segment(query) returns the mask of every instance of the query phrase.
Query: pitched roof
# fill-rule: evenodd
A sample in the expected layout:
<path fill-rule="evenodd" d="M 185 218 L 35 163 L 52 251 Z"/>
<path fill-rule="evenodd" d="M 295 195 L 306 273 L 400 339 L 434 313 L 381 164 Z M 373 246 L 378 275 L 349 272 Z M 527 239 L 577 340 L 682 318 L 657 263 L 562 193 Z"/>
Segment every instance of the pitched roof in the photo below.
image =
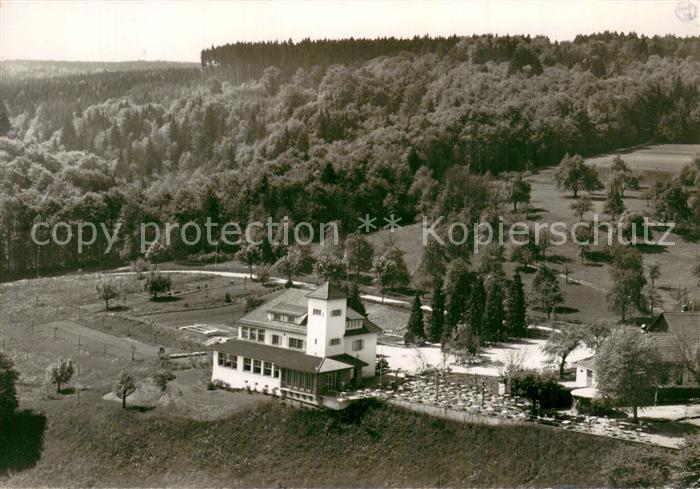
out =
<path fill-rule="evenodd" d="M 280 367 L 308 373 L 320 373 L 348 369 L 356 366 L 337 359 L 312 356 L 301 351 L 271 346 L 246 340 L 229 339 L 228 341 L 214 345 L 213 349 L 218 352 L 233 354 L 274 363 Z"/>
<path fill-rule="evenodd" d="M 369 364 L 361 360 L 346 353 L 337 355 L 331 356 L 329 358 L 351 365 L 355 367 L 365 367 L 369 365 Z"/>
<path fill-rule="evenodd" d="M 591 369 L 591 371 L 594 367 L 595 359 L 595 355 L 588 357 L 576 362 L 576 365 L 587 369 Z"/>
<path fill-rule="evenodd" d="M 287 323 L 280 321 L 270 321 L 267 316 L 268 311 L 276 311 L 288 313 L 293 315 L 297 313 L 291 310 L 306 312 L 307 302 L 306 296 L 307 290 L 290 288 L 280 295 L 275 297 L 249 312 L 239 320 L 243 324 L 268 327 L 273 324 L 280 329 L 288 329 L 289 331 L 304 332 L 305 326 L 292 323 Z"/>
<path fill-rule="evenodd" d="M 692 312 L 665 312 L 655 319 L 647 329 L 648 332 L 655 341 L 663 359 L 667 361 L 680 361 L 684 360 L 684 352 L 694 352 L 700 344 L 700 313 Z"/>
<path fill-rule="evenodd" d="M 326 282 L 307 295 L 308 298 L 311 298 L 324 300 L 328 300 L 345 299 L 347 296 L 345 292 L 338 286 L 329 282 Z"/>

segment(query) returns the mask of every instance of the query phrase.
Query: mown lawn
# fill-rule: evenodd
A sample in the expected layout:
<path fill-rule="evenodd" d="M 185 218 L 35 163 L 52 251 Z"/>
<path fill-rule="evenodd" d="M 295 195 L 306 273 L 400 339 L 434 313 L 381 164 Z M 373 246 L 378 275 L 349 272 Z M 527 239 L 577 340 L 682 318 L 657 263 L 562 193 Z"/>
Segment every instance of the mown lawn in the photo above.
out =
<path fill-rule="evenodd" d="M 96 402 L 69 409 L 56 402 L 48 407 L 43 453 L 35 466 L 0 478 L 0 485 L 19 486 L 156 486 L 357 487 L 554 486 L 597 487 L 608 485 L 610 468 L 622 460 L 634 460 L 650 456 L 666 461 L 667 451 L 613 440 L 534 426 L 494 427 L 453 423 L 402 411 L 378 404 L 351 409 L 340 413 L 302 410 L 271 403 L 215 421 L 197 421 L 154 412 L 124 411 L 112 403 Z"/>

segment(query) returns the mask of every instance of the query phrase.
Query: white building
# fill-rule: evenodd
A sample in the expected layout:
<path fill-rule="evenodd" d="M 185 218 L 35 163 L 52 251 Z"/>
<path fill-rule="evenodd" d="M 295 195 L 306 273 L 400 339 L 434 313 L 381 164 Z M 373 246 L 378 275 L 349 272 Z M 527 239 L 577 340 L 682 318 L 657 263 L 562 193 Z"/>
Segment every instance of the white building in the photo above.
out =
<path fill-rule="evenodd" d="M 239 320 L 239 337 L 214 346 L 212 382 L 219 381 L 233 388 L 241 388 L 274 394 L 315 405 L 322 405 L 325 397 L 358 385 L 361 379 L 375 376 L 377 335 L 382 330 L 366 318 L 347 306 L 344 291 L 329 283 L 325 283 L 311 292 L 298 289 L 291 289 L 252 311 Z"/>

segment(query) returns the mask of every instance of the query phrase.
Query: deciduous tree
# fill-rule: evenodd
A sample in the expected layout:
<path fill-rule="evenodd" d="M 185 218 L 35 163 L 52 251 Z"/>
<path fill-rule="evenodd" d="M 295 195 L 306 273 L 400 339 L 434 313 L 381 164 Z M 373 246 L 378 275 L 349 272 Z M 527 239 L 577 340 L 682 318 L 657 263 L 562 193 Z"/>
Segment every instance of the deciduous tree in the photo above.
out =
<path fill-rule="evenodd" d="M 556 274 L 548 266 L 542 266 L 535 276 L 532 287 L 532 292 L 530 300 L 534 307 L 546 313 L 549 320 L 556 306 L 564 302 L 564 297 L 561 291 Z"/>
<path fill-rule="evenodd" d="M 152 295 L 155 300 L 157 298 L 159 293 L 165 293 L 171 289 L 171 278 L 167 275 L 160 274 L 159 272 L 151 272 L 146 282 L 146 288 Z"/>
<path fill-rule="evenodd" d="M 126 398 L 132 394 L 136 391 L 136 384 L 135 380 L 131 374 L 127 371 L 123 370 L 120 374 L 119 378 L 115 384 L 113 388 L 113 392 L 118 398 L 122 400 L 122 406 L 125 410 L 126 406 Z"/>
<path fill-rule="evenodd" d="M 597 168 L 586 164 L 581 156 L 577 154 L 573 156 L 566 154 L 555 171 L 554 176 L 557 187 L 563 190 L 569 190 L 573 192 L 573 197 L 577 199 L 579 190 L 585 190 L 590 192 L 604 188 L 599 179 Z"/>
<path fill-rule="evenodd" d="M 560 378 L 564 378 L 564 370 L 566 365 L 566 361 L 568 357 L 575 349 L 579 347 L 584 338 L 584 331 L 580 326 L 567 324 L 559 326 L 559 329 L 552 331 L 543 349 L 552 361 L 557 363 L 559 371 Z"/>
<path fill-rule="evenodd" d="M 71 360 L 60 358 L 58 361 L 49 365 L 46 371 L 46 375 L 47 381 L 51 384 L 56 384 L 56 392 L 60 392 L 61 388 L 61 385 L 68 383 L 74 374 L 74 368 Z"/>
<path fill-rule="evenodd" d="M 96 290 L 100 298 L 105 301 L 105 309 L 109 309 L 109 300 L 117 298 L 120 296 L 120 290 L 118 286 L 115 282 L 111 280 L 106 279 L 99 281 L 96 285 Z"/>
<path fill-rule="evenodd" d="M 601 397 L 615 404 L 631 407 L 635 423 L 638 419 L 638 408 L 652 402 L 654 388 L 658 386 L 664 370 L 659 352 L 652 338 L 636 329 L 628 328 L 617 328 L 604 342 L 595 357 L 594 368 L 597 380 L 597 388 Z"/>

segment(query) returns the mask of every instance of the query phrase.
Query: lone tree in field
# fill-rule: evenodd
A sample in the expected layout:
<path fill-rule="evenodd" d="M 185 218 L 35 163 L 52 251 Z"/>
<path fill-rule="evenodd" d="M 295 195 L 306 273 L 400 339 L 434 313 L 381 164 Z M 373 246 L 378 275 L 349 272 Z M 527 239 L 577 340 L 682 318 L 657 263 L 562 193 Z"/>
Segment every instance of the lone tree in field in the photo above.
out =
<path fill-rule="evenodd" d="M 516 273 L 509 285 L 506 302 L 506 309 L 505 322 L 506 330 L 511 336 L 520 338 L 526 336 L 527 330 L 527 303 L 520 274 Z"/>
<path fill-rule="evenodd" d="M 619 155 L 616 155 L 612 163 L 610 170 L 610 178 L 609 183 L 610 187 L 616 189 L 624 199 L 624 192 L 629 189 L 638 189 L 640 180 L 638 176 L 634 174 L 629 167 Z"/>
<path fill-rule="evenodd" d="M 14 364 L 4 353 L 0 352 L 0 420 L 7 419 L 15 412 L 18 407 L 18 402 L 15 384 L 20 376 L 14 368 Z"/>
<path fill-rule="evenodd" d="M 653 393 L 663 375 L 663 367 L 660 355 L 652 338 L 636 329 L 630 328 L 619 328 L 612 332 L 600 348 L 595 357 L 594 368 L 597 380 L 597 388 L 601 397 L 610 402 L 619 405 L 627 406 L 632 409 L 634 420 L 638 421 L 638 407 L 653 403 Z"/>
<path fill-rule="evenodd" d="M 441 279 L 438 279 L 435 284 L 433 291 L 431 305 L 431 312 L 430 321 L 428 327 L 427 335 L 430 342 L 436 343 L 441 341 L 443 335 L 445 319 L 445 296 L 443 290 L 443 284 Z"/>
<path fill-rule="evenodd" d="M 584 190 L 590 192 L 604 188 L 599 179 L 597 168 L 586 164 L 581 156 L 577 154 L 572 156 L 566 154 L 555 171 L 554 177 L 557 187 L 562 190 L 568 190 L 573 192 L 573 197 L 577 199 L 579 190 Z"/>
<path fill-rule="evenodd" d="M 564 298 L 559 285 L 556 274 L 550 268 L 543 266 L 537 273 L 533 281 L 531 298 L 531 302 L 535 308 L 546 313 L 549 320 L 551 313 L 555 310 L 556 306 L 564 302 Z"/>
<path fill-rule="evenodd" d="M 564 378 L 564 370 L 568 356 L 577 348 L 579 347 L 585 336 L 585 332 L 581 327 L 574 325 L 562 325 L 559 329 L 552 332 L 543 348 L 544 353 L 554 362 L 558 363 L 559 374 L 560 378 Z"/>
<path fill-rule="evenodd" d="M 47 381 L 51 384 L 56 384 L 56 393 L 60 392 L 61 388 L 61 385 L 68 383 L 74 374 L 74 368 L 71 360 L 60 358 L 58 361 L 48 366 L 46 373 Z"/>
<path fill-rule="evenodd" d="M 513 204 L 513 211 L 517 213 L 517 205 L 520 203 L 526 204 L 530 202 L 531 187 L 530 183 L 519 173 L 509 176 L 507 183 L 507 192 L 509 201 Z"/>
<path fill-rule="evenodd" d="M 413 303 L 407 327 L 407 332 L 411 341 L 418 343 L 423 343 L 425 340 L 425 331 L 424 318 L 421 301 L 419 295 L 416 293 Z"/>
<path fill-rule="evenodd" d="M 607 190 L 606 194 L 606 198 L 604 206 L 604 211 L 610 215 L 612 220 L 614 221 L 623 214 L 625 210 L 625 205 L 621 193 L 613 187 L 612 187 Z"/>
<path fill-rule="evenodd" d="M 580 221 L 583 221 L 584 214 L 593 210 L 593 205 L 592 201 L 589 196 L 582 196 L 572 203 L 570 207 L 576 214 L 579 218 Z"/>
<path fill-rule="evenodd" d="M 153 298 L 157 299 L 159 293 L 165 293 L 171 289 L 171 281 L 170 277 L 166 275 L 162 275 L 157 272 L 152 272 L 147 279 L 146 285 L 146 289 L 151 293 Z"/>
<path fill-rule="evenodd" d="M 126 398 L 130 395 L 136 391 L 136 384 L 134 379 L 130 373 L 124 370 L 120 374 L 120 376 L 113 388 L 113 392 L 118 398 L 122 400 L 122 407 L 126 409 Z"/>
<path fill-rule="evenodd" d="M 253 274 L 252 270 L 253 266 L 262 262 L 262 249 L 260 245 L 251 243 L 244 246 L 235 254 L 235 258 L 240 261 L 248 267 L 249 278 L 252 279 L 253 278 Z"/>
<path fill-rule="evenodd" d="M 100 298 L 105 301 L 105 309 L 108 310 L 109 308 L 109 300 L 118 298 L 120 295 L 120 291 L 118 286 L 113 281 L 109 280 L 104 280 L 96 283 L 96 290 Z"/>
<path fill-rule="evenodd" d="M 642 256 L 640 252 L 634 248 L 619 246 L 612 251 L 613 265 L 610 270 L 613 286 L 608 295 L 608 302 L 611 310 L 620 314 L 622 322 L 626 321 L 628 313 L 634 309 L 642 312 L 646 310 L 646 299 L 644 293 L 646 281 Z"/>

